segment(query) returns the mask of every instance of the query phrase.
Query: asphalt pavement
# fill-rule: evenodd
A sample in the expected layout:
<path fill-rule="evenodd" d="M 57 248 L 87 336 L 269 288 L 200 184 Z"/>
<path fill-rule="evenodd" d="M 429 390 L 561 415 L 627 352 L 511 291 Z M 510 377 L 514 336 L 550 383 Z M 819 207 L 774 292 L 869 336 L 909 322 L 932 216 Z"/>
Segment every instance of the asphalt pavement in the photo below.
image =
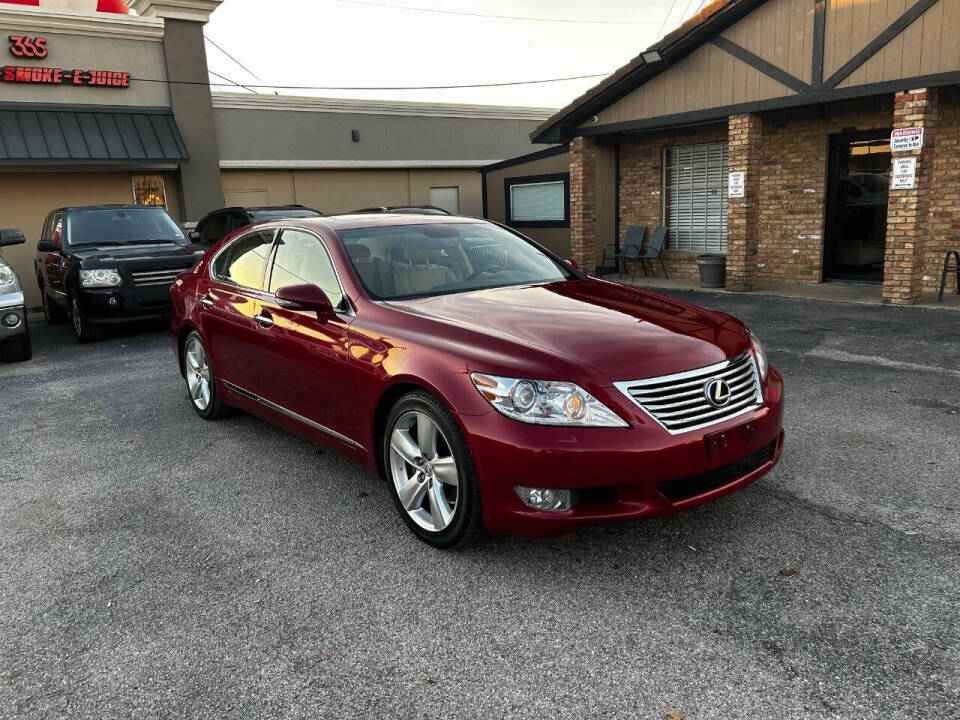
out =
<path fill-rule="evenodd" d="M 740 493 L 685 514 L 543 540 L 495 536 L 462 552 L 438 552 L 415 540 L 397 516 L 384 484 L 355 464 L 249 415 L 206 424 L 191 412 L 168 335 L 156 324 L 130 328 L 92 346 L 76 345 L 67 327 L 34 326 L 35 359 L 0 368 L 0 718 L 668 718 L 690 720 L 959 718 L 960 699 L 960 312 L 677 291 L 678 296 L 739 315 L 756 331 L 786 381 L 786 449 L 774 472 Z"/>

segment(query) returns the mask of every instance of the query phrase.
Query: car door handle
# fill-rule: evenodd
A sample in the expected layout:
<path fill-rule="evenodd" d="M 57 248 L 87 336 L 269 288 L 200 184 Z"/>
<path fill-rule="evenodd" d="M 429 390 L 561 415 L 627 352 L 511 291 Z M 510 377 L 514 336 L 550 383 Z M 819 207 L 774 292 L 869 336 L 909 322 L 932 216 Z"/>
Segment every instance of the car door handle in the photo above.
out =
<path fill-rule="evenodd" d="M 273 318 L 268 313 L 264 314 L 262 313 L 254 316 L 254 318 L 261 326 L 265 328 L 269 328 L 273 326 L 275 322 Z"/>
<path fill-rule="evenodd" d="M 203 308 L 208 309 L 213 307 L 214 302 L 210 297 L 204 296 L 200 301 Z"/>

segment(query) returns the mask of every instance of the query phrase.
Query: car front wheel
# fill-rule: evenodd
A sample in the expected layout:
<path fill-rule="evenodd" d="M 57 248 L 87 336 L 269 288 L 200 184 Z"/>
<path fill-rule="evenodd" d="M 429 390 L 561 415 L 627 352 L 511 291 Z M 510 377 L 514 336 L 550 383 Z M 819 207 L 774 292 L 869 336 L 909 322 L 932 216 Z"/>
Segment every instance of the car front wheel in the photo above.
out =
<path fill-rule="evenodd" d="M 481 501 L 476 475 L 467 445 L 456 423 L 448 411 L 429 393 L 417 391 L 404 396 L 389 414 L 383 441 L 383 461 L 391 494 L 403 520 L 418 538 L 437 548 L 451 548 L 463 544 L 482 531 Z"/>
<path fill-rule="evenodd" d="M 206 348 L 200 336 L 196 331 L 192 331 L 187 337 L 183 345 L 182 363 L 188 392 L 193 408 L 200 417 L 207 420 L 216 420 L 227 415 L 229 411 L 220 401 L 215 378 Z"/>
<path fill-rule="evenodd" d="M 71 295 L 71 317 L 73 330 L 78 341 L 82 343 L 96 342 L 103 338 L 103 329 L 100 327 L 91 323 L 84 312 L 80 303 L 76 295 Z"/>

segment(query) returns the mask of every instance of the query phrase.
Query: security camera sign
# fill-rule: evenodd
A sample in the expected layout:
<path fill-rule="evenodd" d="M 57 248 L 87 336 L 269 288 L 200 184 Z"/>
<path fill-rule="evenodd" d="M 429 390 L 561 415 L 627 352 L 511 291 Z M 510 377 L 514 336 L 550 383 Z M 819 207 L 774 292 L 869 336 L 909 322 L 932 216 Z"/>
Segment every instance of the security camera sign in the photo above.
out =
<path fill-rule="evenodd" d="M 917 150 L 921 150 L 923 146 L 924 129 L 921 127 L 904 128 L 894 129 L 891 134 L 890 144 L 892 152 L 900 152 Z"/>

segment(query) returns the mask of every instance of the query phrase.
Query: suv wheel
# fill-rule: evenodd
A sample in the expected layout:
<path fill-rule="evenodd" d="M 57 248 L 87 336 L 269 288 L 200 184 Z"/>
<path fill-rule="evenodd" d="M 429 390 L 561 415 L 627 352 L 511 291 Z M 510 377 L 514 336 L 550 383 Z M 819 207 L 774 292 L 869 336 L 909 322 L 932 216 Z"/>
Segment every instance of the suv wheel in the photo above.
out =
<path fill-rule="evenodd" d="M 5 362 L 16 362 L 29 360 L 32 356 L 32 344 L 26 317 L 24 317 L 23 324 L 23 334 L 0 343 L 0 358 Z"/>
<path fill-rule="evenodd" d="M 103 338 L 103 328 L 92 324 L 86 316 L 76 295 L 71 295 L 71 317 L 73 330 L 78 341 L 82 343 L 96 342 Z"/>
<path fill-rule="evenodd" d="M 393 409 L 388 418 L 382 445 L 382 457 L 390 492 L 403 520 L 414 534 L 423 541 L 438 548 L 451 548 L 463 544 L 483 530 L 479 487 L 469 450 L 455 421 L 443 405 L 428 393 L 417 391 L 404 396 Z"/>
<path fill-rule="evenodd" d="M 183 343 L 182 358 L 182 365 L 192 407 L 200 417 L 207 420 L 216 420 L 229 415 L 229 409 L 220 402 L 215 376 L 204 344 L 200 336 L 196 331 L 192 331 Z"/>

